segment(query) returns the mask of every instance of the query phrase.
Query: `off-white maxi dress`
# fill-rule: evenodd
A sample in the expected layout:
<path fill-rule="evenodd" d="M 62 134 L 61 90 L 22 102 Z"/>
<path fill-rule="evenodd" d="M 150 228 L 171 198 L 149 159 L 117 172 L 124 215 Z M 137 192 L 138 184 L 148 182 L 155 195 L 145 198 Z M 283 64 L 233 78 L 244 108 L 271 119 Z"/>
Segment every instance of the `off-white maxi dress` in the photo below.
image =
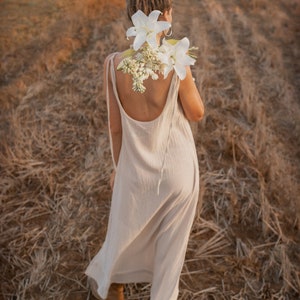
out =
<path fill-rule="evenodd" d="M 198 199 L 199 187 L 198 164 L 193 136 L 188 122 L 178 101 L 179 79 L 175 72 L 171 81 L 166 103 L 161 114 L 152 121 L 138 121 L 130 117 L 123 108 L 117 93 L 115 72 L 113 63 L 114 55 L 110 55 L 106 76 L 111 76 L 114 94 L 117 100 L 121 116 L 122 128 L 122 143 L 114 185 L 107 233 L 105 241 L 101 249 L 89 264 L 86 274 L 97 282 L 99 296 L 106 298 L 110 283 L 151 282 L 151 300 L 175 300 L 178 296 L 179 279 L 184 261 L 186 249 Z M 107 92 L 107 101 L 112 101 L 109 97 Z"/>

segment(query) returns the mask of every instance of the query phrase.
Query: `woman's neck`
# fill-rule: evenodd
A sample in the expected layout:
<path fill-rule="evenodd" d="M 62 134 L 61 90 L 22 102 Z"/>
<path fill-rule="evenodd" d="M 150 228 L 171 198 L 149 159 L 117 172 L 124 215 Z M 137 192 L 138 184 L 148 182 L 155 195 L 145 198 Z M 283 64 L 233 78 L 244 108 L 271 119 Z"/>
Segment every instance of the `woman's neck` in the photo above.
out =
<path fill-rule="evenodd" d="M 159 33 L 161 34 L 157 34 L 156 38 L 157 44 L 159 47 L 161 45 L 163 37 L 163 34 Z"/>

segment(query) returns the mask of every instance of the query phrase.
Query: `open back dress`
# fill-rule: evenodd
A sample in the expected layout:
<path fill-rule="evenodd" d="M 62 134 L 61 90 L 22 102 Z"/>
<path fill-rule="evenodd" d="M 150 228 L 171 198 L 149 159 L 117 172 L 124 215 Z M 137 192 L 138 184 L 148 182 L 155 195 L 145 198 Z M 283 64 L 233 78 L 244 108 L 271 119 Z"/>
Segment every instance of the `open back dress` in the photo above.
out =
<path fill-rule="evenodd" d="M 113 91 L 120 110 L 122 127 L 122 144 L 120 152 L 112 195 L 111 207 L 106 238 L 100 250 L 92 260 L 85 273 L 97 282 L 99 295 L 105 299 L 111 283 L 151 282 L 151 300 L 175 300 L 178 296 L 179 280 L 184 261 L 189 236 L 195 213 L 199 191 L 199 178 L 198 163 L 194 141 L 190 125 L 184 114 L 178 99 L 178 92 L 180 80 L 174 71 L 170 85 L 166 102 L 161 114 L 152 121 L 138 121 L 129 116 L 123 108 L 117 92 L 114 62 L 115 53 L 109 57 L 107 69 L 107 79 L 111 76 Z M 107 102 L 112 101 L 107 87 Z M 108 118 L 110 117 L 108 104 Z"/>

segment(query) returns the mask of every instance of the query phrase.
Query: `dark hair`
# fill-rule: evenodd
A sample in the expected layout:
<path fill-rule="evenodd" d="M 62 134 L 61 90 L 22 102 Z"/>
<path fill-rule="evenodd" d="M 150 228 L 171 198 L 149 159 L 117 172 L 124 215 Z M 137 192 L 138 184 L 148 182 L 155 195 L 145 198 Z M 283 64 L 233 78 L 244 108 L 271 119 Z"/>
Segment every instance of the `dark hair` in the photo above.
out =
<path fill-rule="evenodd" d="M 131 16 L 139 10 L 143 12 L 147 15 L 148 15 L 154 10 L 158 10 L 162 12 L 163 12 L 170 9 L 171 8 L 172 0 L 126 0 L 127 8 L 127 14 L 129 19 L 131 20 Z"/>

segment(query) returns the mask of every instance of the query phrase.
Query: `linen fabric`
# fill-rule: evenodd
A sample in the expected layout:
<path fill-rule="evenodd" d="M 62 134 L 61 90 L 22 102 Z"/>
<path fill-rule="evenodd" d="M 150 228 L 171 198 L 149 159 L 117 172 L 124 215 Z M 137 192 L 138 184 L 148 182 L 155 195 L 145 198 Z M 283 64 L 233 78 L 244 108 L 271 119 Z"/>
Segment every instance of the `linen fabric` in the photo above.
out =
<path fill-rule="evenodd" d="M 151 121 L 138 121 L 130 117 L 123 108 L 117 92 L 115 71 L 113 62 L 116 52 L 109 57 L 107 69 L 107 78 L 111 76 L 114 94 L 121 114 L 122 130 L 122 144 L 118 164 L 114 162 L 116 169 L 116 173 L 112 196 L 111 207 L 106 238 L 100 250 L 92 260 L 85 273 L 97 282 L 99 295 L 103 298 L 107 297 L 108 290 L 111 283 L 151 282 L 151 300 L 177 300 L 180 274 L 183 266 L 188 240 L 198 200 L 199 188 L 199 178 L 198 163 L 194 141 L 190 125 L 184 114 L 178 99 L 179 79 L 175 72 L 172 77 L 166 102 L 162 112 L 158 117 Z M 109 97 L 109 89 L 107 89 L 108 117 L 109 118 L 109 102 L 115 97 Z"/>

